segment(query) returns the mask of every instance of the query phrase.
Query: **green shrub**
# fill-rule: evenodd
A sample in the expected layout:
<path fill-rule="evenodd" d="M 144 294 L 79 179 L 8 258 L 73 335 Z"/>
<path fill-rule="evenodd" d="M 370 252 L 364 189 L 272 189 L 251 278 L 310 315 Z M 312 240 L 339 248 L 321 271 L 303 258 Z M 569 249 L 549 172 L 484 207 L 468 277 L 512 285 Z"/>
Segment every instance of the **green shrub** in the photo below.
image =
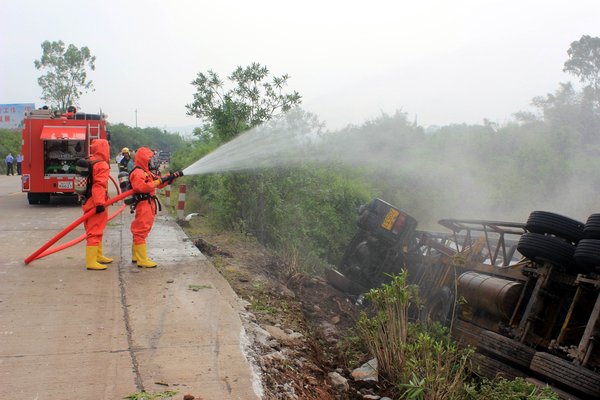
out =
<path fill-rule="evenodd" d="M 412 331 L 405 346 L 405 366 L 400 380 L 395 383 L 403 391 L 402 398 L 430 400 L 439 399 L 451 399 L 462 400 L 465 396 L 465 385 L 468 381 L 468 360 L 473 351 L 469 348 L 459 348 L 451 338 L 449 331 L 438 325 L 428 326 L 426 330 L 422 325 L 413 325 Z"/>
<path fill-rule="evenodd" d="M 469 385 L 466 389 L 467 396 L 466 400 L 556 400 L 561 398 L 548 387 L 540 388 L 532 384 L 527 382 L 522 378 L 517 378 L 514 380 L 508 380 L 501 378 L 500 379 L 490 380 L 485 379 L 478 384 Z"/>
<path fill-rule="evenodd" d="M 198 204 L 202 204 L 213 225 L 220 228 L 235 229 L 255 237 L 262 243 L 282 251 L 286 257 L 295 257 L 300 271 L 307 273 L 320 273 L 326 264 L 337 264 L 341 258 L 348 242 L 354 233 L 358 207 L 370 200 L 370 192 L 367 186 L 354 179 L 348 172 L 333 168 L 321 168 L 313 166 L 299 166 L 295 168 L 264 169 L 250 173 L 245 172 L 201 175 L 187 178 L 189 191 L 199 195 Z M 188 208 L 187 212 L 199 212 L 195 209 Z"/>
<path fill-rule="evenodd" d="M 365 295 L 365 299 L 370 303 L 373 314 L 369 316 L 366 312 L 362 312 L 357 324 L 357 330 L 369 349 L 371 354 L 377 358 L 380 371 L 390 382 L 403 382 L 407 361 L 406 356 L 409 327 L 408 314 L 409 310 L 418 300 L 418 287 L 407 284 L 407 274 L 405 270 L 402 273 L 393 277 L 390 283 L 385 284 L 378 288 L 372 289 Z"/>
<path fill-rule="evenodd" d="M 395 390 L 399 398 L 417 400 L 556 400 L 560 398 L 549 388 L 539 388 L 519 378 L 512 381 L 504 379 L 489 380 L 485 379 L 480 381 L 469 372 L 468 365 L 473 349 L 459 347 L 452 338 L 448 329 L 438 324 L 424 324 L 408 322 L 409 309 L 418 303 L 417 287 L 407 284 L 407 273 L 403 272 L 393 277 L 391 282 L 369 291 L 365 296 L 370 308 L 370 313 L 363 312 L 356 326 L 360 342 L 355 341 L 356 348 L 355 353 L 359 353 L 364 344 L 372 356 L 377 357 L 380 376 Z M 346 349 L 347 353 L 354 354 L 351 350 Z"/>

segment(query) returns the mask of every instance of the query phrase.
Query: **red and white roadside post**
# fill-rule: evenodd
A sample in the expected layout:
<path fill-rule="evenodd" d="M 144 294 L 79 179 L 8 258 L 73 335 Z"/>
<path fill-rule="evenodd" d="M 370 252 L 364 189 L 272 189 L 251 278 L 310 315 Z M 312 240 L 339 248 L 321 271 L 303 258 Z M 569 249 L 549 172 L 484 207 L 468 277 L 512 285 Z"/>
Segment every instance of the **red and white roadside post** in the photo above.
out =
<path fill-rule="evenodd" d="M 177 207 L 177 220 L 183 220 L 184 218 L 185 202 L 186 186 L 187 185 L 183 184 L 179 186 L 178 206 Z"/>
<path fill-rule="evenodd" d="M 171 206 L 171 186 L 170 184 L 165 187 L 166 207 L 167 206 Z"/>

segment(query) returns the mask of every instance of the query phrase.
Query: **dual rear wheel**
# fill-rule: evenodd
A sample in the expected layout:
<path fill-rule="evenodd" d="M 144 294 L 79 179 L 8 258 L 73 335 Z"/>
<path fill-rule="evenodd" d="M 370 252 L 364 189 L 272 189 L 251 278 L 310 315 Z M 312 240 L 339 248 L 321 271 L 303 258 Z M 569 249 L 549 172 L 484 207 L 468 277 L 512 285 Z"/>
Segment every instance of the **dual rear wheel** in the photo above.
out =
<path fill-rule="evenodd" d="M 522 255 L 538 263 L 548 262 L 563 268 L 565 272 L 573 274 L 584 272 L 591 273 L 600 271 L 600 214 L 593 214 L 589 216 L 585 224 L 561 215 L 543 211 L 535 211 L 530 214 L 525 227 L 528 232 L 521 236 L 517 248 Z"/>

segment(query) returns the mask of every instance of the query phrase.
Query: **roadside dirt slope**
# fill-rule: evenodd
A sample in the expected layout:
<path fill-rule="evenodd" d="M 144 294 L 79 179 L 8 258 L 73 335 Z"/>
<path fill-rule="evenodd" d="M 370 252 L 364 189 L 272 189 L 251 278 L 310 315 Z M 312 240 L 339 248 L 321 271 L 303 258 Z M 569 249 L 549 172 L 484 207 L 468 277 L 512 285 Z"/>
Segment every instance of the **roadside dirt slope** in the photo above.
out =
<path fill-rule="evenodd" d="M 349 357 L 357 357 L 346 353 L 346 343 L 358 314 L 358 309 L 349 298 L 326 283 L 324 279 L 300 275 L 290 264 L 278 258 L 251 238 L 231 232 L 217 232 L 211 230 L 203 217 L 195 217 L 184 229 L 192 241 L 213 263 L 217 269 L 228 281 L 238 296 L 247 302 L 247 309 L 253 322 L 269 333 L 263 337 L 255 332 L 253 345 L 258 366 L 261 370 L 266 399 L 344 399 L 362 398 L 352 386 L 348 393 L 332 386 L 328 373 L 335 371 L 349 379 L 349 371 L 345 368 Z"/>

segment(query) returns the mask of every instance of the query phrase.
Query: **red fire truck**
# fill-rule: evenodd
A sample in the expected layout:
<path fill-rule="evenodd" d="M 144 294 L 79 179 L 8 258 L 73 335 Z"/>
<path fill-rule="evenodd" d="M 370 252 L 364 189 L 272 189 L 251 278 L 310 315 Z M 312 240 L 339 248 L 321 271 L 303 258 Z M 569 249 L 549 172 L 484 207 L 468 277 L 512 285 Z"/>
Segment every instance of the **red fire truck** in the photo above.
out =
<path fill-rule="evenodd" d="M 22 134 L 22 153 L 24 157 L 22 165 L 22 191 L 27 192 L 29 204 L 45 204 L 49 203 L 51 195 L 75 195 L 76 160 L 90 156 L 90 143 L 97 138 L 109 139 L 107 134 L 105 117 L 101 114 L 94 114 L 78 113 L 73 107 L 68 113 L 56 115 L 53 111 L 45 109 L 34 110 L 25 116 Z"/>

